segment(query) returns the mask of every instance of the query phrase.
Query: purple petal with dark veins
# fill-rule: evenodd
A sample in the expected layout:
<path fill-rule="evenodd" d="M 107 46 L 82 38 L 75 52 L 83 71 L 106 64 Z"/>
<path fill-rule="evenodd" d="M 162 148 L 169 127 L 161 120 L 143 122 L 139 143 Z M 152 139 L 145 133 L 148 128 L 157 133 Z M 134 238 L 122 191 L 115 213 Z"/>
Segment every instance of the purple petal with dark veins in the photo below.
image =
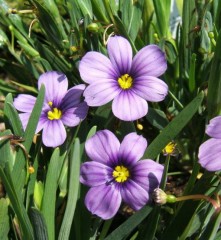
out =
<path fill-rule="evenodd" d="M 111 184 L 107 185 L 104 184 L 96 187 L 92 187 L 88 192 L 86 196 L 85 201 L 86 206 L 91 213 L 96 215 L 100 217 L 105 220 L 110 219 L 116 214 L 120 206 L 121 202 L 121 196 L 119 191 L 115 184 Z"/>
<path fill-rule="evenodd" d="M 220 159 L 221 151 L 221 139 L 219 139 L 211 138 L 203 143 L 199 148 L 198 159 L 199 157 L 199 162 L 201 166 L 209 171 L 213 171 L 212 172 L 221 170 L 221 157 Z"/>
<path fill-rule="evenodd" d="M 140 77 L 143 76 L 152 76 L 156 77 L 160 76 L 165 72 L 167 68 L 167 64 L 165 56 L 165 53 L 156 45 L 148 45 L 140 50 L 135 56 L 133 59 L 132 65 L 131 72 L 134 78 Z"/>
<path fill-rule="evenodd" d="M 63 144 L 66 138 L 66 131 L 63 124 L 61 120 L 48 120 L 44 126 L 42 136 L 42 140 L 44 145 L 48 147 L 55 147 L 59 146 Z"/>
<path fill-rule="evenodd" d="M 89 106 L 101 106 L 113 100 L 121 91 L 116 81 L 105 81 L 105 79 L 103 83 L 99 82 L 93 83 L 88 86 L 84 92 L 85 101 L 86 101 Z"/>
<path fill-rule="evenodd" d="M 119 141 L 113 133 L 108 130 L 101 130 L 103 131 L 99 131 L 89 139 L 86 141 L 85 145 L 85 149 L 88 156 L 91 160 L 99 162 L 104 164 L 108 166 L 112 166 L 112 165 L 117 163 L 118 161 L 118 152 L 120 147 L 120 143 Z"/>
<path fill-rule="evenodd" d="M 119 158 L 126 166 L 130 166 L 135 164 L 138 160 L 140 160 L 143 155 L 145 151 L 147 146 L 147 142 L 145 138 L 140 135 L 138 135 L 135 133 L 131 133 L 127 135 L 126 135 L 123 140 L 120 146 L 119 154 Z"/>
<path fill-rule="evenodd" d="M 122 199 L 125 203 L 129 205 L 132 209 L 136 210 L 136 211 L 140 209 L 147 203 L 149 199 L 149 195 L 147 191 L 145 191 L 142 187 L 132 180 L 129 180 L 124 183 L 125 184 L 120 185 L 120 188 Z"/>
<path fill-rule="evenodd" d="M 81 103 L 76 106 L 77 107 L 67 109 L 63 114 L 62 112 L 62 117 L 61 119 L 64 125 L 71 127 L 77 126 L 78 124 L 86 118 L 88 111 L 88 106 L 85 101 Z"/>
<path fill-rule="evenodd" d="M 53 107 L 58 107 L 62 99 L 65 95 L 67 91 L 68 87 L 68 80 L 66 76 L 62 73 L 54 71 L 50 71 L 40 75 L 40 76 L 38 80 L 38 89 L 40 89 L 42 83 L 43 84 L 45 85 L 45 99 L 46 103 L 51 102 L 53 103 Z"/>
<path fill-rule="evenodd" d="M 153 102 L 158 102 L 164 100 L 164 99 L 168 93 L 168 87 L 166 83 L 159 79 L 155 77 L 147 76 L 141 76 L 143 77 L 136 78 L 133 88 L 133 91 L 139 96 L 148 101 Z"/>
<path fill-rule="evenodd" d="M 158 187 L 162 177 L 164 166 L 152 160 L 142 160 L 138 162 L 137 163 L 131 170 L 133 180 L 137 183 L 143 188 L 150 193 L 156 188 Z"/>
<path fill-rule="evenodd" d="M 85 91 L 86 86 L 85 84 L 81 84 L 76 86 L 75 86 L 69 89 L 62 100 L 61 106 L 60 107 L 62 111 L 64 111 L 70 108 L 76 107 L 81 101 L 81 100 L 83 93 L 84 89 Z"/>
<path fill-rule="evenodd" d="M 119 77 L 124 74 L 129 74 L 130 72 L 132 61 L 132 49 L 128 40 L 122 37 L 118 36 L 113 36 L 115 37 L 110 37 L 107 44 L 108 54 L 111 62 L 116 70 L 117 70 L 118 76 Z"/>
<path fill-rule="evenodd" d="M 86 162 L 81 165 L 81 167 L 80 174 L 81 174 L 80 178 L 80 182 L 88 186 L 93 187 L 101 185 L 111 181 L 114 178 L 110 176 L 112 175 L 113 169 L 101 163 L 93 161 L 89 162 Z"/>
<path fill-rule="evenodd" d="M 219 139 L 221 139 L 221 116 L 216 116 L 218 117 L 215 117 L 209 121 L 209 123 L 206 128 L 206 134 L 207 134 L 211 137 Z"/>
<path fill-rule="evenodd" d="M 24 94 L 19 94 L 14 100 L 13 104 L 18 111 L 30 113 L 32 112 L 34 105 L 36 101 L 36 97 L 30 96 L 32 95 Z"/>
<path fill-rule="evenodd" d="M 93 52 L 88 52 L 82 59 L 80 62 L 79 67 L 79 71 L 82 79 L 85 82 L 90 84 L 99 81 L 97 82 L 103 83 L 105 78 L 106 79 L 110 79 L 115 80 L 119 77 L 116 71 L 113 67 L 109 59 L 104 55 L 98 52 L 92 51 Z"/>
<path fill-rule="evenodd" d="M 129 90 L 124 90 L 126 91 L 122 91 L 119 95 L 114 98 L 112 106 L 112 110 L 115 116 L 122 120 L 127 121 L 133 121 L 143 117 L 147 114 L 148 110 L 148 106 L 146 100 L 145 100 L 137 95 L 133 92 Z"/>

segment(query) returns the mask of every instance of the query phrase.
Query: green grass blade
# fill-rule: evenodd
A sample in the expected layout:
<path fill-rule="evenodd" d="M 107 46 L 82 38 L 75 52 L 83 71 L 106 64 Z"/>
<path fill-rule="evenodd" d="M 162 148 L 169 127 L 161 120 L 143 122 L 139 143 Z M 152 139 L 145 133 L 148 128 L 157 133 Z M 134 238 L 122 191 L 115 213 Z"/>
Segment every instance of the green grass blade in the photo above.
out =
<path fill-rule="evenodd" d="M 8 202 L 5 198 L 1 198 L 0 201 L 0 239 L 5 240 L 9 238 L 7 237 L 10 229 L 9 221 L 8 210 Z"/>
<path fill-rule="evenodd" d="M 69 239 L 69 236 L 75 210 L 78 197 L 79 184 L 80 184 L 79 180 L 80 170 L 80 160 L 81 162 L 80 155 L 80 143 L 78 137 L 76 140 L 75 138 L 74 146 L 71 158 L 70 159 L 70 170 L 69 183 L 68 196 L 66 208 L 59 235 L 58 239 L 60 240 L 64 240 Z"/>
<path fill-rule="evenodd" d="M 41 211 L 44 217 L 48 231 L 48 234 L 49 240 L 54 240 L 55 238 L 55 218 L 56 198 L 56 191 L 57 193 L 59 175 L 63 164 L 64 158 L 64 153 L 62 156 L 59 148 L 55 148 L 55 149 L 50 160 L 50 161 L 47 173 L 43 198 Z"/>
<path fill-rule="evenodd" d="M 45 91 L 45 87 L 42 85 L 34 107 L 32 112 L 27 126 L 24 134 L 24 138 L 25 140 L 23 144 L 23 145 L 28 153 L 29 152 L 33 139 L 40 115 L 42 111 L 42 108 L 44 100 Z M 24 168 L 26 161 L 24 153 L 20 148 L 17 154 L 12 174 L 14 183 L 16 183 L 19 190 L 23 187 L 24 182 L 21 181 L 21 175 L 22 171 Z"/>
<path fill-rule="evenodd" d="M 152 210 L 152 207 L 150 206 L 146 206 L 141 209 L 141 210 L 137 212 L 129 218 L 122 224 L 105 238 L 105 240 L 119 240 L 123 239 L 131 233 L 145 218 L 149 215 Z"/>
<path fill-rule="evenodd" d="M 144 155 L 144 158 L 148 158 L 153 159 L 157 157 L 157 156 L 169 142 L 173 140 L 178 134 L 187 124 L 191 119 L 193 116 L 197 111 L 199 107 L 202 102 L 204 95 L 202 91 L 201 93 L 188 104 L 176 117 L 176 118 L 167 125 L 162 131 L 153 141 L 149 146 L 146 151 Z"/>

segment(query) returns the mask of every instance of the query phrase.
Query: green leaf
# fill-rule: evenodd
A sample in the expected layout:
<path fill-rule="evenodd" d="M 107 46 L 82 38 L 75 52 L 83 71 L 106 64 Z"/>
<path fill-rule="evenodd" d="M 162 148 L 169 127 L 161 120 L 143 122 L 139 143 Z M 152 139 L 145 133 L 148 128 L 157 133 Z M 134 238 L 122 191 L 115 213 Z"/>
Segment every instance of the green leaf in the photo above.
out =
<path fill-rule="evenodd" d="M 217 43 L 213 60 L 210 72 L 208 84 L 208 96 L 207 101 L 208 117 L 209 119 L 213 117 L 221 114 L 221 93 L 220 95 L 221 89 L 221 70 L 220 72 L 221 66 L 221 58 L 220 54 L 221 50 L 221 30 L 220 32 L 217 41 Z"/>
<path fill-rule="evenodd" d="M 150 206 L 146 206 L 141 209 L 141 210 L 137 212 L 129 218 L 122 224 L 105 238 L 105 240 L 119 240 L 123 239 L 129 235 L 145 218 L 149 215 L 152 210 L 152 207 Z"/>
<path fill-rule="evenodd" d="M 80 143 L 78 138 L 76 138 L 74 144 L 72 155 L 69 162 L 70 170 L 69 179 L 69 183 L 68 196 L 66 208 L 64 216 L 60 230 L 58 239 L 60 240 L 64 240 L 69 239 L 69 236 L 72 223 L 75 211 L 77 201 L 78 197 L 79 186 L 80 182 L 79 183 L 80 169 L 80 161 L 81 163 L 80 154 Z"/>
<path fill-rule="evenodd" d="M 217 232 L 220 226 L 221 220 L 221 213 L 219 212 L 218 212 L 214 214 L 211 218 L 209 222 L 199 239 L 200 240 L 211 239 L 211 240 L 215 238 Z"/>
<path fill-rule="evenodd" d="M 9 238 L 7 237 L 10 229 L 9 221 L 8 208 L 8 203 L 7 199 L 1 198 L 0 201 L 0 238 L 1 240 L 5 240 Z"/>
<path fill-rule="evenodd" d="M 162 131 L 153 141 L 149 146 L 146 151 L 144 155 L 144 158 L 148 158 L 153 159 L 157 157 L 168 143 L 174 139 L 179 133 L 187 124 L 191 119 L 193 116 L 197 111 L 202 102 L 204 95 L 202 91 L 196 98 L 195 98 L 180 112 Z"/>
<path fill-rule="evenodd" d="M 44 85 L 42 85 L 38 96 L 35 104 L 25 131 L 24 136 L 25 142 L 24 140 L 23 145 L 27 152 L 29 152 L 35 133 L 36 128 L 42 111 L 43 102 L 44 102 L 45 89 Z M 19 149 L 18 154 L 17 154 L 13 170 L 13 180 L 17 185 L 17 189 L 21 190 L 23 186 L 24 182 L 21 181 L 21 177 L 22 171 L 24 168 L 26 161 L 26 157 L 22 149 Z"/>
<path fill-rule="evenodd" d="M 32 227 L 25 208 L 22 202 L 20 191 L 18 193 L 18 190 L 15 186 L 12 180 L 12 175 L 7 164 L 6 163 L 6 167 L 3 169 L 0 165 L 0 176 L 9 198 L 12 205 L 14 211 L 17 216 L 19 222 L 21 227 L 22 233 L 22 235 L 26 238 L 24 239 L 30 240 L 34 239 L 34 235 Z"/>
<path fill-rule="evenodd" d="M 34 232 L 35 240 L 46 240 L 50 239 L 48 237 L 47 229 L 44 218 L 40 211 L 35 208 L 31 207 L 33 208 L 30 208 L 29 213 L 30 218 L 33 228 Z"/>
<path fill-rule="evenodd" d="M 5 102 L 4 109 L 5 119 L 6 117 L 6 122 L 10 122 L 9 123 L 13 130 L 14 134 L 18 136 L 22 136 L 24 135 L 24 131 L 22 125 L 22 124 L 17 111 L 13 105 L 13 100 L 12 95 L 10 92 L 6 97 Z"/>
<path fill-rule="evenodd" d="M 56 194 L 58 186 L 58 181 L 65 155 L 66 154 L 61 155 L 60 150 L 59 148 L 55 148 L 55 149 L 50 160 L 50 161 L 47 173 L 44 192 L 41 211 L 44 217 L 48 231 L 48 236 L 51 240 L 55 239 L 55 218 L 56 198 Z"/>

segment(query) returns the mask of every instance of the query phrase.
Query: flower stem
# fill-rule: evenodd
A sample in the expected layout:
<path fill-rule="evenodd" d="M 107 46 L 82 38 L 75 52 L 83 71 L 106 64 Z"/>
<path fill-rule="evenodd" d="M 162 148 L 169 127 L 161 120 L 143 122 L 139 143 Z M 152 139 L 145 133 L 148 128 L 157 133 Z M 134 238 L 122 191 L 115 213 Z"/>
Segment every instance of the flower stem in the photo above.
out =
<path fill-rule="evenodd" d="M 211 198 L 208 196 L 200 194 L 195 194 L 197 195 L 190 195 L 178 197 L 177 196 L 176 201 L 194 200 L 204 200 L 211 203 L 215 209 L 216 210 L 220 208 L 220 207 L 219 203 L 215 200 Z"/>
<path fill-rule="evenodd" d="M 180 108 L 181 109 L 185 108 L 184 107 L 182 104 L 175 96 L 171 91 L 169 91 L 169 95 L 175 102 Z"/>

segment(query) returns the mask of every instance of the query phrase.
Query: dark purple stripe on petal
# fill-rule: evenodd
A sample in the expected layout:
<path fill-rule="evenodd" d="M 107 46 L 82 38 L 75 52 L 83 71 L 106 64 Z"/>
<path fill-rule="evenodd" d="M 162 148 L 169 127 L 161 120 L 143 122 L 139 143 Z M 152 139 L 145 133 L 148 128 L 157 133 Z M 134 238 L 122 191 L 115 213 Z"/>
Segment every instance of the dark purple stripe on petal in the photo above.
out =
<path fill-rule="evenodd" d="M 218 116 L 214 118 L 210 120 L 210 121 L 206 128 L 206 134 L 207 134 L 211 137 L 219 139 L 221 139 L 221 116 Z"/>
<path fill-rule="evenodd" d="M 13 103 L 15 107 L 18 111 L 30 113 L 32 112 L 34 105 L 36 101 L 36 97 L 30 96 L 32 95 L 24 94 L 20 94 L 15 98 Z"/>
<path fill-rule="evenodd" d="M 81 59 L 79 66 L 79 70 L 81 77 L 84 81 L 85 82 L 91 84 L 89 83 L 99 82 L 103 82 L 103 79 L 117 79 L 118 75 L 116 71 L 113 67 L 109 59 L 104 55 L 98 52 L 96 52 L 92 51 L 92 52 L 85 53 L 87 54 Z"/>
<path fill-rule="evenodd" d="M 62 113 L 62 117 L 61 119 L 64 124 L 65 125 L 71 127 L 77 126 L 78 124 L 86 118 L 88 111 L 88 105 L 84 102 L 83 102 L 79 104 L 74 108 L 71 108 Z"/>
<path fill-rule="evenodd" d="M 114 171 L 109 167 L 101 163 L 93 161 L 89 162 L 87 162 L 82 164 L 81 166 L 80 175 L 81 173 L 80 182 L 88 186 L 93 187 L 101 185 L 111 181 L 113 179 L 111 178 L 110 177 L 110 172 Z"/>
<path fill-rule="evenodd" d="M 147 146 L 147 142 L 145 138 L 140 135 L 138 135 L 135 133 L 131 133 L 127 135 L 126 135 L 123 140 L 120 147 L 119 154 L 119 160 L 120 158 L 123 164 L 123 165 L 130 166 L 135 164 L 143 155 L 145 151 Z"/>
<path fill-rule="evenodd" d="M 42 139 L 45 146 L 52 147 L 56 147 L 63 144 L 66 138 L 66 131 L 63 124 L 61 120 L 49 120 L 45 123 L 42 135 Z"/>
<path fill-rule="evenodd" d="M 141 209 L 148 201 L 149 200 L 149 196 L 148 192 L 143 189 L 142 187 L 132 180 L 130 180 L 121 185 L 121 192 L 122 200 L 129 205 L 132 209 L 137 210 Z"/>
<path fill-rule="evenodd" d="M 113 101 L 112 108 L 112 110 L 115 116 L 122 120 L 127 121 L 133 121 L 143 117 L 147 114 L 148 108 L 147 101 L 137 95 L 133 92 L 129 90 L 124 90 L 126 91 L 122 91 L 118 96 L 117 95 Z"/>
<path fill-rule="evenodd" d="M 119 94 L 121 90 L 118 85 L 116 81 L 106 81 L 106 79 L 105 78 L 101 84 L 101 82 L 97 82 L 89 85 L 86 89 L 84 93 L 85 100 L 89 106 L 101 106 L 111 101 Z"/>
<path fill-rule="evenodd" d="M 155 77 L 147 76 L 143 76 L 135 79 L 135 82 L 133 87 L 133 91 L 139 96 L 148 101 L 153 102 L 158 102 L 164 100 L 164 99 L 168 93 L 168 87 L 166 83 L 159 79 Z"/>
<path fill-rule="evenodd" d="M 108 52 L 111 62 L 113 65 L 116 70 L 117 68 L 118 76 L 120 76 L 127 73 L 128 75 L 130 72 L 132 61 L 132 49 L 128 40 L 122 37 L 118 36 L 114 36 L 109 38 L 107 46 Z"/>
<path fill-rule="evenodd" d="M 199 149 L 199 155 L 198 153 L 199 162 L 201 166 L 209 171 L 220 171 L 221 169 L 221 158 L 220 160 L 221 152 L 221 139 L 217 139 L 211 138 L 202 144 Z"/>
<path fill-rule="evenodd" d="M 136 78 L 140 76 L 145 76 L 145 75 L 149 76 L 153 76 L 157 77 L 161 75 L 165 72 L 167 68 L 167 64 L 165 56 L 165 53 L 156 45 L 148 45 L 140 50 L 135 56 L 132 63 L 132 67 L 131 71 L 132 75 Z"/>
<path fill-rule="evenodd" d="M 65 95 L 68 88 L 68 81 L 65 75 L 62 73 L 54 71 L 48 71 L 40 76 L 38 82 L 38 87 L 40 90 L 41 84 L 44 84 L 45 86 L 45 100 L 48 104 L 48 102 L 53 102 L 53 107 L 58 107 L 62 99 Z"/>
<path fill-rule="evenodd" d="M 114 217 L 114 216 L 117 212 L 120 206 L 121 202 L 121 197 L 120 192 L 114 184 L 110 184 L 112 185 L 101 185 L 97 187 L 92 187 L 88 192 L 85 199 L 85 203 L 88 209 L 91 213 L 96 215 L 100 217 L 105 220 Z"/>

